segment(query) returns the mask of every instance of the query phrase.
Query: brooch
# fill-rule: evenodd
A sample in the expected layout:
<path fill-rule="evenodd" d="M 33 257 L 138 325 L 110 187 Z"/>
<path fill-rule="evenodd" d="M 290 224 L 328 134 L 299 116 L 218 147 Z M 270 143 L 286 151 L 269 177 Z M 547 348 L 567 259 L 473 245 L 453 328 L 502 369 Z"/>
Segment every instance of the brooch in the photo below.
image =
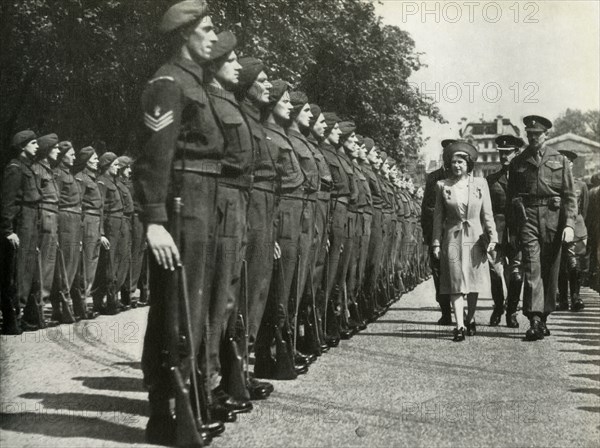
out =
<path fill-rule="evenodd" d="M 447 200 L 449 200 L 451 197 L 451 188 L 449 187 L 444 187 L 444 194 Z"/>

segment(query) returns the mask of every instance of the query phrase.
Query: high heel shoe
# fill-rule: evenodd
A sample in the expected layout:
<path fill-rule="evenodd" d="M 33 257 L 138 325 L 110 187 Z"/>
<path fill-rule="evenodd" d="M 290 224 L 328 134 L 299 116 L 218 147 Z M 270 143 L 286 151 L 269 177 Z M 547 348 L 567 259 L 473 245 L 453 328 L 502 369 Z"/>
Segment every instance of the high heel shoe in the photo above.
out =
<path fill-rule="evenodd" d="M 467 324 L 467 335 L 470 336 L 474 336 L 476 333 L 476 325 L 475 321 L 471 321 L 471 322 Z"/>
<path fill-rule="evenodd" d="M 456 342 L 460 342 L 465 340 L 465 327 L 460 327 L 462 328 L 455 328 L 454 331 L 454 336 L 453 341 Z"/>

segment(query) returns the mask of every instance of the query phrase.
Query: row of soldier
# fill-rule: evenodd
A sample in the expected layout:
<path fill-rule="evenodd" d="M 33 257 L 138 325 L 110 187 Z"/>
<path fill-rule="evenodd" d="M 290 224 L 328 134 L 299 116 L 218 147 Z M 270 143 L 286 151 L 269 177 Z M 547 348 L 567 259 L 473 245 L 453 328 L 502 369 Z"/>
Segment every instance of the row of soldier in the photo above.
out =
<path fill-rule="evenodd" d="M 102 233 L 97 238 L 101 261 L 94 278 L 88 263 L 84 263 L 84 283 L 96 285 L 90 289 L 96 311 L 112 314 L 127 302 L 127 294 L 116 297 L 123 281 L 135 289 L 137 268 L 128 281 L 122 279 L 128 256 L 122 256 L 124 234 L 145 229 L 149 286 L 151 298 L 142 361 L 145 384 L 149 392 L 150 412 L 146 433 L 149 442 L 199 447 L 224 430 L 223 422 L 252 409 L 251 400 L 267 398 L 273 390 L 272 384 L 257 379 L 291 380 L 306 372 L 312 361 L 383 314 L 404 290 L 409 290 L 428 276 L 427 255 L 421 250 L 420 207 L 421 194 L 371 138 L 357 136 L 355 123 L 322 110 L 284 80 L 270 81 L 263 62 L 252 57 L 236 58 L 236 37 L 228 31 L 216 35 L 206 4 L 199 0 L 187 0 L 171 7 L 163 17 L 160 29 L 176 49 L 171 60 L 159 69 L 143 91 L 140 133 L 143 146 L 133 168 L 135 207 L 132 214 L 143 221 L 133 223 L 115 201 L 131 190 L 122 188 L 116 178 L 127 172 L 123 160 L 108 152 L 100 157 L 98 213 L 90 214 L 85 199 L 76 219 L 70 215 L 72 230 L 83 217 L 83 253 L 92 218 Z M 43 247 L 43 230 L 33 230 L 26 223 L 45 222 L 44 181 L 33 172 L 36 141 L 33 132 L 19 133 L 14 142 L 21 153 L 5 173 L 4 185 L 14 189 L 10 230 L 7 240 L 16 247 L 19 288 L 37 250 Z M 95 171 L 93 148 L 83 148 L 74 160 L 92 180 Z M 58 144 L 63 172 L 70 172 L 71 149 L 63 153 Z M 22 194 L 28 181 L 40 189 L 34 198 Z M 30 290 L 19 291 L 20 307 L 26 310 Z M 66 315 L 69 308 L 63 301 L 59 312 Z M 14 313 L 23 323 L 28 313 Z M 74 317 L 92 317 L 74 310 Z M 22 253 L 32 260 L 19 262 Z M 253 353 L 254 370 L 249 370 Z"/>
<path fill-rule="evenodd" d="M 121 310 L 146 304 L 148 290 L 142 273 L 144 262 L 144 232 L 130 179 L 131 159 L 108 152 L 99 157 L 92 147 L 85 147 L 77 154 L 70 141 L 60 141 L 56 133 L 37 137 L 33 131 L 27 130 L 16 134 L 11 142 L 16 156 L 5 169 L 2 185 L 1 227 L 3 235 L 2 298 L 3 334 L 19 334 L 23 331 L 33 331 L 60 324 L 68 324 L 83 319 L 92 319 L 101 314 L 116 314 Z M 140 282 L 141 300 L 132 298 Z M 52 310 L 48 319 L 44 312 L 48 302 Z M 93 306 L 88 308 L 87 299 L 92 296 Z"/>

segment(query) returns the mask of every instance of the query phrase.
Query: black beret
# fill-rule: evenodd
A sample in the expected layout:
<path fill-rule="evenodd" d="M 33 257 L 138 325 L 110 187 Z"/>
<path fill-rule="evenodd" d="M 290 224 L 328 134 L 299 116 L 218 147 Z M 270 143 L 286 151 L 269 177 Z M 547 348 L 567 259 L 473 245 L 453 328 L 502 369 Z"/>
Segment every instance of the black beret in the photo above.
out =
<path fill-rule="evenodd" d="M 560 151 L 558 152 L 566 157 L 572 162 L 578 157 L 577 153 L 574 152 L 569 150 L 558 150 Z"/>
<path fill-rule="evenodd" d="M 397 163 L 391 156 L 387 158 L 386 162 L 390 168 L 394 168 L 392 167 L 396 166 Z"/>
<path fill-rule="evenodd" d="M 357 142 L 359 146 L 362 146 L 364 143 L 364 137 L 361 135 L 360 134 L 356 134 Z"/>
<path fill-rule="evenodd" d="M 298 91 L 291 91 L 290 94 L 290 101 L 293 107 L 292 116 L 296 116 L 308 102 L 308 97 L 304 92 Z"/>
<path fill-rule="evenodd" d="M 531 115 L 523 118 L 523 121 L 526 127 L 525 130 L 529 132 L 545 132 L 551 128 L 552 128 L 552 122 L 549 120 L 543 117 L 535 115 Z"/>
<path fill-rule="evenodd" d="M 246 57 L 238 59 L 238 61 L 242 67 L 239 73 L 239 88 L 249 88 L 255 81 L 260 73 L 265 70 L 265 66 L 262 60 L 256 58 L 250 57 Z"/>
<path fill-rule="evenodd" d="M 288 91 L 291 87 L 290 83 L 280 79 L 278 79 L 271 82 L 272 86 L 270 90 L 269 97 L 269 105 L 273 105 L 279 101 L 286 91 Z"/>
<path fill-rule="evenodd" d="M 73 149 L 73 146 L 71 142 L 67 141 L 63 141 L 58 144 L 59 148 L 59 158 L 62 158 L 69 150 Z"/>
<path fill-rule="evenodd" d="M 94 148 L 90 146 L 83 148 L 77 153 L 73 168 L 75 172 L 81 171 L 86 167 L 87 163 L 92 156 L 96 152 Z"/>
<path fill-rule="evenodd" d="M 322 112 L 320 108 L 317 104 L 310 104 L 311 114 L 313 115 L 311 119 L 310 120 L 309 127 L 312 128 L 319 118 L 322 113 Z"/>
<path fill-rule="evenodd" d="M 375 146 L 375 144 L 374 140 L 369 137 L 364 137 L 364 144 L 368 152 Z"/>
<path fill-rule="evenodd" d="M 237 45 L 237 41 L 236 37 L 234 33 L 230 31 L 223 31 L 217 35 L 218 40 L 213 46 L 211 54 L 211 60 L 216 60 L 231 53 L 235 49 Z"/>
<path fill-rule="evenodd" d="M 168 33 L 181 27 L 197 20 L 208 14 L 208 4 L 203 0 L 185 0 L 170 7 L 164 15 L 159 26 L 159 30 L 163 33 Z"/>
<path fill-rule="evenodd" d="M 116 159 L 121 169 L 130 166 L 133 162 L 133 161 L 129 156 L 123 155 L 124 156 L 120 156 Z"/>
<path fill-rule="evenodd" d="M 25 130 L 19 132 L 15 134 L 12 140 L 12 146 L 16 147 L 20 147 L 25 145 L 31 141 L 37 138 L 35 133 L 31 130 Z"/>
<path fill-rule="evenodd" d="M 112 152 L 107 152 L 103 154 L 102 154 L 99 159 L 99 166 L 101 170 L 105 169 L 113 163 L 117 158 L 116 154 Z"/>
<path fill-rule="evenodd" d="M 340 141 L 343 141 L 349 137 L 356 130 L 356 126 L 354 122 L 352 121 L 343 121 L 338 124 L 340 125 L 339 126 L 341 131 Z"/>
<path fill-rule="evenodd" d="M 46 157 L 51 149 L 59 143 L 59 139 L 57 135 L 53 133 L 36 138 L 39 146 L 39 149 L 37 155 L 38 159 L 42 159 Z"/>
<path fill-rule="evenodd" d="M 388 158 L 388 156 L 386 152 L 381 150 L 379 154 L 382 161 L 383 162 L 385 163 Z"/>
<path fill-rule="evenodd" d="M 465 153 L 470 156 L 472 161 L 476 161 L 477 157 L 477 150 L 475 146 L 465 141 L 457 141 L 447 146 L 447 156 L 450 161 L 453 155 L 460 152 Z"/>
<path fill-rule="evenodd" d="M 498 150 L 514 150 L 518 149 L 523 146 L 524 146 L 525 142 L 521 138 L 511 135 L 502 135 L 495 138 L 495 143 Z"/>
<path fill-rule="evenodd" d="M 334 112 L 323 112 L 324 117 L 328 127 L 329 132 L 334 127 L 336 123 L 340 123 L 341 121 L 340 117 Z"/>

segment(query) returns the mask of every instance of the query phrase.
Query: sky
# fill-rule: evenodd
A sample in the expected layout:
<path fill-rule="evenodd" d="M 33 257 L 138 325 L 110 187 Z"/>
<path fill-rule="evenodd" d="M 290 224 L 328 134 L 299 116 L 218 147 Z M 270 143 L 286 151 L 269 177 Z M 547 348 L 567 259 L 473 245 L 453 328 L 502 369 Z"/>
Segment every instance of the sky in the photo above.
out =
<path fill-rule="evenodd" d="M 423 119 L 423 136 L 431 138 L 422 150 L 428 160 L 439 158 L 441 139 L 458 137 L 458 121 L 464 116 L 470 121 L 478 121 L 482 116 L 489 121 L 501 115 L 523 129 L 522 117 L 532 114 L 541 115 L 553 120 L 568 108 L 585 110 L 600 109 L 600 0 L 565 1 L 561 0 L 543 1 L 417 1 L 383 0 L 376 7 L 376 13 L 383 17 L 384 23 L 397 26 L 410 33 L 415 42 L 415 51 L 424 53 L 420 59 L 428 66 L 414 73 L 408 81 L 435 98 L 442 114 L 449 123 L 441 125 L 432 122 L 428 119 Z"/>

